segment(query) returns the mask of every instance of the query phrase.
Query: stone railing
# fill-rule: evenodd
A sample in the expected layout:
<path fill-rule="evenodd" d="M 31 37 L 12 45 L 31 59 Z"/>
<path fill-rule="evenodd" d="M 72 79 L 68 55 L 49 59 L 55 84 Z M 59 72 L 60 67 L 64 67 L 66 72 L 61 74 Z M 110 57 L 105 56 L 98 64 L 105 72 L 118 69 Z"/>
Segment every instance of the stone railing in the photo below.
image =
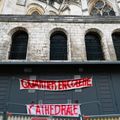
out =
<path fill-rule="evenodd" d="M 51 22 L 58 23 L 95 23 L 93 24 L 98 23 L 105 23 L 103 24 L 108 23 L 106 24 L 111 23 L 113 24 L 114 23 L 118 24 L 116 23 L 120 23 L 120 16 L 109 16 L 105 17 L 101 16 L 100 17 L 96 16 L 82 16 L 66 15 L 59 16 L 53 15 L 42 15 L 38 16 L 22 15 L 0 15 L 0 22 L 48 22 L 53 23 Z"/>

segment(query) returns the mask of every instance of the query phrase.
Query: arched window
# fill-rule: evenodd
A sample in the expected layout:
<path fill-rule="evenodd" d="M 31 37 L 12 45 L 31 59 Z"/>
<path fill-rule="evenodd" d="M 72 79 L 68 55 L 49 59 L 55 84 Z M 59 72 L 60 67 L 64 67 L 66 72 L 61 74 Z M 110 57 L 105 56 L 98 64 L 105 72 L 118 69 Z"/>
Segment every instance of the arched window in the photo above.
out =
<path fill-rule="evenodd" d="M 117 58 L 117 60 L 120 60 L 120 32 L 116 32 L 112 34 L 112 37 L 115 50 Z"/>
<path fill-rule="evenodd" d="M 27 46 L 28 40 L 28 34 L 24 31 L 21 30 L 16 32 L 12 35 L 12 41 L 9 57 L 9 59 L 26 59 Z"/>
<path fill-rule="evenodd" d="M 30 4 L 29 6 L 28 4 L 27 14 L 30 15 L 43 15 L 45 12 L 44 8 L 41 6 L 37 4 Z"/>
<path fill-rule="evenodd" d="M 32 15 L 36 15 L 34 16 L 40 15 L 38 11 L 35 11 L 30 14 Z"/>
<path fill-rule="evenodd" d="M 98 0 L 94 5 L 92 9 L 90 14 L 93 16 L 115 16 L 115 13 L 112 7 L 108 5 L 105 1 L 101 0 Z"/>
<path fill-rule="evenodd" d="M 51 35 L 50 40 L 50 60 L 67 60 L 67 37 L 64 32 L 58 31 L 56 32 L 55 32 Z"/>
<path fill-rule="evenodd" d="M 87 59 L 90 60 L 104 60 L 103 52 L 102 49 L 101 45 L 100 40 L 101 39 L 98 33 L 94 32 L 88 32 L 85 37 L 86 51 L 87 55 Z"/>

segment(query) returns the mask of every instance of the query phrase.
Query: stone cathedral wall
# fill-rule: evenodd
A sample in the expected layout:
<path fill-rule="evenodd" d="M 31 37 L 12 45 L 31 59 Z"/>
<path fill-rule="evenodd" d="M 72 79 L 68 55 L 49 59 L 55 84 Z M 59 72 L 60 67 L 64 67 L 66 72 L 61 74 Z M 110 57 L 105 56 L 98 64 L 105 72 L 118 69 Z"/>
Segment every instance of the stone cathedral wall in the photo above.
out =
<path fill-rule="evenodd" d="M 18 17 L 14 16 L 5 17 L 7 16 L 1 16 L 2 20 L 0 22 L 0 61 L 15 61 L 13 60 L 8 60 L 8 58 L 12 41 L 12 34 L 19 30 L 23 30 L 27 32 L 29 37 L 28 40 L 27 52 L 27 56 L 25 61 L 50 61 L 50 38 L 51 34 L 55 31 L 63 31 L 67 36 L 67 44 L 68 54 L 67 52 L 68 60 L 66 61 L 78 61 L 78 62 L 82 61 L 86 61 L 85 37 L 85 34 L 90 31 L 92 32 L 96 32 L 100 35 L 101 39 L 102 50 L 103 50 L 105 60 L 108 61 L 112 61 L 116 60 L 115 50 L 114 49 L 113 45 L 112 36 L 111 36 L 114 31 L 118 31 L 120 30 L 119 17 L 115 19 L 112 17 L 106 20 L 106 18 L 96 19 L 94 19 L 90 17 L 84 17 L 86 18 L 80 17 L 65 17 L 44 16 L 38 17 L 22 16 Z M 15 60 L 18 61 L 20 60 Z"/>
<path fill-rule="evenodd" d="M 67 1 L 62 3 L 56 2 L 60 0 L 55 0 L 55 2 L 53 4 L 48 1 L 50 0 L 1 0 L 0 5 L 0 10 L 1 14 L 10 14 L 25 15 L 30 14 L 29 10 L 34 10 L 36 9 L 42 11 L 41 14 L 48 15 L 77 15 L 86 16 L 90 15 L 91 9 L 94 5 L 96 1 L 100 1 L 98 0 L 70 0 L 67 2 L 68 0 L 64 0 Z M 108 3 L 114 10 L 117 16 L 119 16 L 120 15 L 119 10 L 120 12 L 119 1 L 120 0 L 101 0 Z"/>

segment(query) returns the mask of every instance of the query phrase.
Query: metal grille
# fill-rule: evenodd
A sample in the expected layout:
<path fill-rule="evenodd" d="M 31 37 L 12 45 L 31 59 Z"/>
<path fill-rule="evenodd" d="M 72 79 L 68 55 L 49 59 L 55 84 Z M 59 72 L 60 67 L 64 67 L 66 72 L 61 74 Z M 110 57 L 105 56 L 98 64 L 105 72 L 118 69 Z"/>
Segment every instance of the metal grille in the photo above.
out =
<path fill-rule="evenodd" d="M 120 33 L 118 32 L 114 33 L 113 32 L 112 37 L 114 46 L 117 58 L 117 60 L 120 60 Z"/>
<path fill-rule="evenodd" d="M 50 40 L 50 60 L 67 60 L 67 36 L 62 32 L 56 32 L 52 34 Z"/>
<path fill-rule="evenodd" d="M 27 44 L 28 42 L 28 34 L 26 32 L 22 31 L 17 31 L 19 32 L 14 33 L 12 37 L 12 43 L 10 53 L 9 59 L 26 59 Z"/>
<path fill-rule="evenodd" d="M 85 39 L 86 47 L 87 59 L 90 60 L 104 60 L 104 58 L 101 45 L 100 41 L 100 37 L 97 33 L 91 32 L 90 32 L 86 34 Z"/>

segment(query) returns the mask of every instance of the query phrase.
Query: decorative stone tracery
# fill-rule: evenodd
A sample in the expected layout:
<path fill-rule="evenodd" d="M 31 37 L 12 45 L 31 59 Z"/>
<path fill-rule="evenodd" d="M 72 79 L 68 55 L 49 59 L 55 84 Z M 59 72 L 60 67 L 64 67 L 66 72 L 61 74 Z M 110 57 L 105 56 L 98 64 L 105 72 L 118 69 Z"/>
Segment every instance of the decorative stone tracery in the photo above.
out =
<path fill-rule="evenodd" d="M 66 13 L 70 15 L 69 13 L 71 13 L 71 11 L 75 11 L 75 8 L 71 9 L 71 5 L 77 6 L 76 7 L 77 10 L 79 6 L 79 11 L 81 10 L 81 0 L 39 0 L 39 1 L 44 3 L 51 7 L 57 11 L 57 14 L 62 15 L 64 15 L 64 11 L 66 16 Z M 79 13 L 78 11 L 79 15 L 80 15 L 80 11 Z"/>
<path fill-rule="evenodd" d="M 99 1 L 95 2 L 90 13 L 92 16 L 115 16 L 115 13 L 113 9 L 107 2 L 102 0 L 97 0 Z"/>
<path fill-rule="evenodd" d="M 44 10 L 42 7 L 42 6 L 36 4 L 32 4 L 28 6 L 28 9 L 27 14 L 30 15 L 43 15 L 45 11 Z"/>

